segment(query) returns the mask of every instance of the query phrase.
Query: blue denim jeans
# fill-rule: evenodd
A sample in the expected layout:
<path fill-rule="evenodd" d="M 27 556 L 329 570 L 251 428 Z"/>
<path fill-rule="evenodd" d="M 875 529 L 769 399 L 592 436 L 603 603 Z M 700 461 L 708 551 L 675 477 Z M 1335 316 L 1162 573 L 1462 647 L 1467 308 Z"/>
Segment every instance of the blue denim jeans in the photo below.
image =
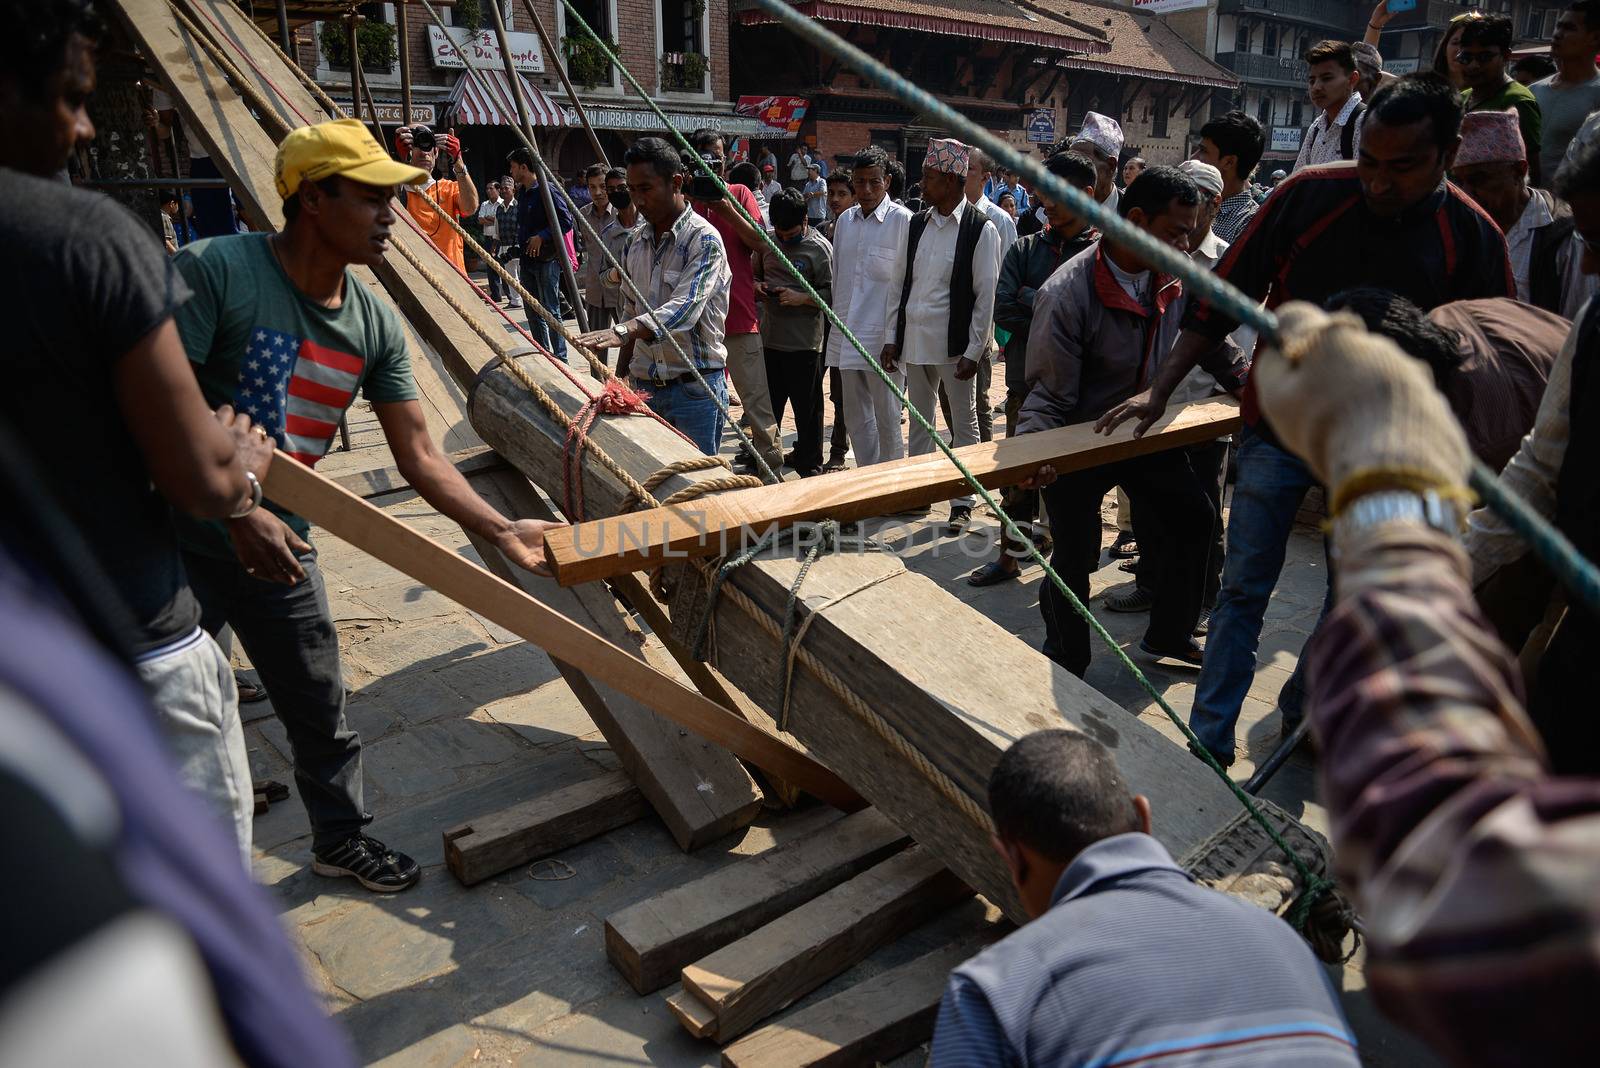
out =
<path fill-rule="evenodd" d="M 646 379 L 633 378 L 633 387 L 648 394 L 648 404 L 650 408 L 683 433 L 705 454 L 714 455 L 718 454 L 724 421 L 722 411 L 707 390 L 689 373 L 659 386 Z M 727 402 L 725 370 L 718 368 L 701 372 L 707 383 L 725 406 Z"/>
<path fill-rule="evenodd" d="M 1188 724 L 1205 747 L 1224 760 L 1234 754 L 1236 722 L 1253 680 L 1265 611 L 1284 564 L 1289 536 L 1304 494 L 1318 481 L 1303 462 L 1270 439 L 1247 427 L 1242 431 L 1237 477 L 1226 534 L 1226 552 L 1221 591 L 1210 621 L 1204 659 Z M 1280 705 L 1290 718 L 1298 717 L 1303 687 L 1298 669 L 1280 693 Z"/>
<path fill-rule="evenodd" d="M 560 265 L 557 260 L 539 261 L 525 257 L 520 260 L 520 274 L 524 288 L 555 316 L 560 318 Z M 565 342 L 559 332 L 553 331 L 537 313 L 529 308 L 528 315 L 529 331 L 537 341 L 558 357 L 565 357 Z"/>

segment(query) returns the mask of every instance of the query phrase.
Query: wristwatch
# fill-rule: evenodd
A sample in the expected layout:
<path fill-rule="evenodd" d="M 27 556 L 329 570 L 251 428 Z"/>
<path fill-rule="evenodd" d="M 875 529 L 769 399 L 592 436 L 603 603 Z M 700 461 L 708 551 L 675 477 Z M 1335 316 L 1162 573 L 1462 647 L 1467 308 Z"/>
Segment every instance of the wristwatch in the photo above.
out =
<path fill-rule="evenodd" d="M 1364 495 L 1351 502 L 1331 525 L 1336 538 L 1342 538 L 1392 522 L 1408 522 L 1430 527 L 1454 537 L 1460 535 L 1462 513 L 1454 501 L 1432 490 L 1417 492 L 1402 490 L 1384 490 Z"/>
<path fill-rule="evenodd" d="M 631 338 L 631 330 L 629 324 L 625 323 L 617 323 L 612 326 L 613 332 L 618 336 L 621 341 L 626 342 Z"/>

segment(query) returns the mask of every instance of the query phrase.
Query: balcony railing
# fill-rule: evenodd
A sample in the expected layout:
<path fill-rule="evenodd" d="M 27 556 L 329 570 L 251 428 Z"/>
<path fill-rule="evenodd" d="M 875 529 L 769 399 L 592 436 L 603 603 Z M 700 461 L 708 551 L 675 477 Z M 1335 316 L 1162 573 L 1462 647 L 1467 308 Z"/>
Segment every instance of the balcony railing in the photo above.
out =
<path fill-rule="evenodd" d="M 1218 11 L 1222 13 L 1273 16 L 1290 21 L 1337 30 L 1342 38 L 1358 39 L 1371 8 L 1360 4 L 1351 5 L 1333 0 L 1220 0 Z"/>
<path fill-rule="evenodd" d="M 665 53 L 661 57 L 661 88 L 668 91 L 700 93 L 705 91 L 709 67 L 706 57 L 700 53 L 690 52 Z"/>
<path fill-rule="evenodd" d="M 1239 52 L 1217 54 L 1216 61 L 1221 65 L 1239 75 L 1243 81 L 1291 86 L 1303 89 L 1308 79 L 1308 65 L 1301 59 Z"/>

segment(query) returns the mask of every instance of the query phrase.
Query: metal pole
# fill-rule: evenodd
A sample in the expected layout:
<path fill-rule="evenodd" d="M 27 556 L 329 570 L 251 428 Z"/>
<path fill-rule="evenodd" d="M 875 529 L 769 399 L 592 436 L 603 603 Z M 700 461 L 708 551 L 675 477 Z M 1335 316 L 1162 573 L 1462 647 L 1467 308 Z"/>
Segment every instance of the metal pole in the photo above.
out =
<path fill-rule="evenodd" d="M 1310 733 L 1309 716 L 1300 722 L 1263 762 L 1242 788 L 1247 793 L 1253 796 L 1257 794 L 1277 772 Z"/>
<path fill-rule="evenodd" d="M 362 93 L 361 88 L 361 72 L 358 49 L 357 26 L 358 12 L 353 8 L 346 19 L 346 30 L 351 97 L 352 105 L 351 114 L 360 118 Z M 382 140 L 380 131 L 378 137 Z"/>
<path fill-rule="evenodd" d="M 589 328 L 574 268 L 567 254 L 559 223 L 559 219 L 550 185 L 554 177 L 547 168 L 540 168 L 540 191 L 557 249 L 556 254 L 573 299 L 573 310 L 581 332 L 587 332 Z M 537 144 L 522 91 L 522 83 L 515 68 L 499 2 L 492 2 L 487 5 L 492 15 L 511 92 L 515 102 L 522 131 L 537 153 Z M 549 310 L 559 314 L 559 308 Z"/>
<path fill-rule="evenodd" d="M 561 82 L 570 99 L 595 151 L 599 161 L 609 169 L 610 163 L 587 116 L 585 108 L 577 95 L 561 60 L 557 58 L 557 52 L 542 20 L 531 0 L 523 0 L 524 7 L 532 20 L 546 52 L 550 57 Z"/>
<path fill-rule="evenodd" d="M 291 61 L 296 61 L 292 47 L 293 43 L 289 24 L 286 0 L 277 0 L 276 9 L 278 29 L 280 44 L 285 54 L 290 57 Z"/>
<path fill-rule="evenodd" d="M 402 125 L 409 127 L 412 122 L 411 74 L 409 52 L 408 1 L 399 0 L 395 5 L 397 32 L 399 40 L 399 53 L 402 105 Z"/>

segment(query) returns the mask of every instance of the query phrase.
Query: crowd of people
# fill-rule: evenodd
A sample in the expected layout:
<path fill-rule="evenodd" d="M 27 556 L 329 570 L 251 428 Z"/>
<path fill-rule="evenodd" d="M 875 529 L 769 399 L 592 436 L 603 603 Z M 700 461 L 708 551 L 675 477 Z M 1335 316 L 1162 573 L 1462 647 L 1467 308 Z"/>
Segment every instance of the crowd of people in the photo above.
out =
<path fill-rule="evenodd" d="M 732 161 L 717 131 L 696 131 L 689 154 L 654 136 L 583 172 L 577 213 L 521 148 L 479 195 L 454 134 L 411 125 L 387 149 L 354 119 L 301 127 L 282 138 L 274 163 L 282 231 L 197 237 L 180 200 L 165 201 L 163 237 L 111 200 L 58 180 L 69 150 L 94 136 L 87 110 L 101 28 L 86 0 L 0 0 L 0 14 L 29 29 L 0 78 L 0 225 L 14 318 L 10 387 L 0 398 L 0 799 L 0 835 L 27 873 L 4 883 L 0 1062 L 103 1063 L 131 1027 L 176 1051 L 164 1064 L 352 1065 L 355 1054 L 310 995 L 289 942 L 250 877 L 252 789 L 225 633 L 242 642 L 288 734 L 315 873 L 388 894 L 417 883 L 418 862 L 368 834 L 360 738 L 346 718 L 338 637 L 307 520 L 262 499 L 262 483 L 279 454 L 315 465 L 359 393 L 371 403 L 401 476 L 428 504 L 540 575 L 547 524 L 504 516 L 478 495 L 427 433 L 400 320 L 350 270 L 381 263 L 401 211 L 463 268 L 456 218 L 476 217 L 495 257 L 555 317 L 583 309 L 582 346 L 608 352 L 651 407 L 708 455 L 720 451 L 731 382 L 753 450 L 742 466 L 809 475 L 934 451 L 927 422 L 960 447 L 993 438 L 992 365 L 1004 363 L 1003 435 L 1079 425 L 1143 435 L 1175 405 L 1236 393 L 1245 423 L 1236 443 L 1208 442 L 1060 475 L 1048 465 L 1005 493 L 1003 503 L 1081 601 L 1105 550 L 1102 515 L 1110 491 L 1123 493 L 1136 581 L 1112 608 L 1150 613 L 1141 652 L 1199 670 L 1190 727 L 1225 768 L 1296 515 L 1311 486 L 1325 488 L 1331 569 L 1322 618 L 1277 702 L 1284 729 L 1313 720 L 1340 871 L 1366 921 L 1368 978 L 1381 1005 L 1456 1064 L 1582 1063 L 1594 1043 L 1582 1010 L 1599 990 L 1600 728 L 1589 713 L 1600 616 L 1562 593 L 1501 516 L 1466 508 L 1468 464 L 1480 460 L 1592 561 L 1600 555 L 1596 482 L 1600 333 L 1600 0 L 1577 0 L 1562 13 L 1543 79 L 1513 77 L 1506 20 L 1474 13 L 1451 26 L 1435 72 L 1386 77 L 1371 41 L 1318 43 L 1308 53 L 1314 119 L 1293 172 L 1258 196 L 1263 128 L 1237 110 L 1206 122 L 1191 160 L 1159 166 L 1129 153 L 1116 117 L 1093 112 L 1042 161 L 1048 174 L 1280 315 L 1276 345 L 1045 189 L 953 138 L 929 140 L 917 183 L 878 145 L 827 162 L 798 146 L 777 181 L 775 155 Z M 1010 746 L 987 784 L 996 842 L 1031 922 L 955 970 L 939 1011 L 934 1065 L 1190 1062 L 1357 1065 L 1356 1043 L 1331 984 L 1304 942 L 1269 912 L 1196 886 L 1153 836 L 1150 804 L 1123 781 L 1111 749 L 1078 732 L 1046 729 Z M 1081 677 L 1093 656 L 1088 624 L 1050 582 L 1041 584 L 1045 656 Z M 120 988 L 93 1023 L 69 1028 L 47 1008 L 93 978 Z M 991 586 L 1022 574 L 1028 548 L 1004 538 L 970 583 Z M 533 314 L 529 332 L 560 357 L 566 331 Z M 948 531 L 969 530 L 973 501 L 950 501 Z M 1199 981 L 1199 962 L 1228 962 L 1227 982 Z M 889 379 L 918 412 L 908 425 Z"/>

